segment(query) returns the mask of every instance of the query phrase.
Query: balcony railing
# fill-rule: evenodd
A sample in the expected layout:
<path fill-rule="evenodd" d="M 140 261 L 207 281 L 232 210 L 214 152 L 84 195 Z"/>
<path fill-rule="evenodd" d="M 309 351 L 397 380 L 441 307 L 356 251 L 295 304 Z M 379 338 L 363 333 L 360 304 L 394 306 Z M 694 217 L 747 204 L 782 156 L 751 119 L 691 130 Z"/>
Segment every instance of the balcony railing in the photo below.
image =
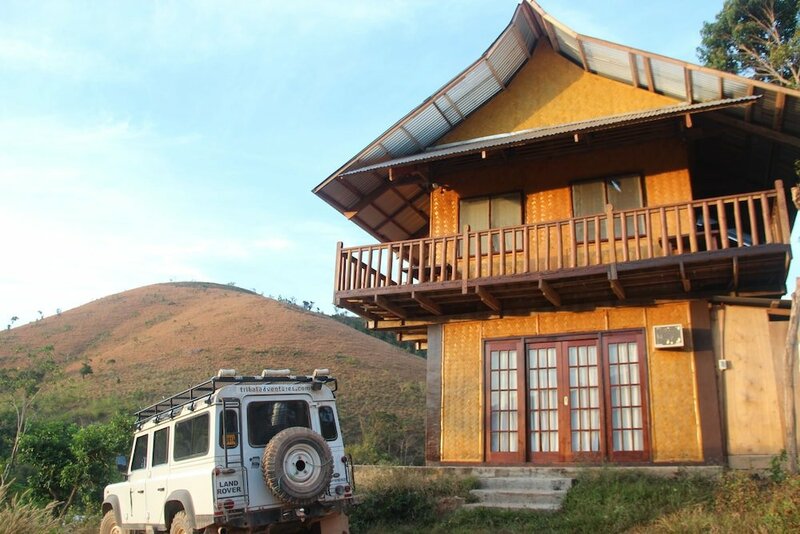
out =
<path fill-rule="evenodd" d="M 340 243 L 337 252 L 335 287 L 337 294 L 380 293 L 382 289 L 433 289 L 485 278 L 502 277 L 579 268 L 762 245 L 789 243 L 790 231 L 787 204 L 782 182 L 776 181 L 774 190 L 614 212 L 609 206 L 604 214 L 541 223 L 477 231 L 466 229 L 460 234 L 345 248 Z"/>

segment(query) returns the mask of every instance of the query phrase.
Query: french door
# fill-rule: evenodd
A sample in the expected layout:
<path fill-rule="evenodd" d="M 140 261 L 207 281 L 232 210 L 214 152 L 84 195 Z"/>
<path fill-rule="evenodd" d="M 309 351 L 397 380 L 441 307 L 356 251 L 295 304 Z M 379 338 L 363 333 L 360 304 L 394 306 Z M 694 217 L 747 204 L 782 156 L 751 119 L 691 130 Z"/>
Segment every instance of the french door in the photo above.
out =
<path fill-rule="evenodd" d="M 516 463 L 528 461 L 535 463 L 622 461 L 643 461 L 649 458 L 643 337 L 641 333 L 635 332 L 540 340 L 487 341 L 485 348 L 486 372 L 486 439 L 487 463 Z"/>

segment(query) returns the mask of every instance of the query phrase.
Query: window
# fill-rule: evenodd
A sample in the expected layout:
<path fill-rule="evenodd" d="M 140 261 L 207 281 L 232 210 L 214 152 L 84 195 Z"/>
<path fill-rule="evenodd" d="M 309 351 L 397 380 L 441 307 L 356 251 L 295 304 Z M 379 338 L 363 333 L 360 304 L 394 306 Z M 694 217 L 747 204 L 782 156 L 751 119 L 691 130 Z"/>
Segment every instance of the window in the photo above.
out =
<path fill-rule="evenodd" d="M 153 467 L 168 463 L 168 446 L 169 428 L 164 428 L 154 432 L 153 447 L 151 463 Z"/>
<path fill-rule="evenodd" d="M 146 467 L 148 443 L 148 435 L 142 435 L 137 438 L 135 442 L 131 463 L 131 471 L 142 469 Z"/>
<path fill-rule="evenodd" d="M 201 415 L 175 424 L 175 434 L 173 448 L 173 459 L 179 460 L 197 456 L 201 456 L 207 453 L 209 448 L 209 414 L 206 413 Z"/>
<path fill-rule="evenodd" d="M 229 409 L 225 411 L 225 417 L 222 421 L 222 413 L 220 413 L 220 420 L 223 422 L 220 424 L 219 437 L 219 446 L 222 448 L 229 448 L 227 449 L 238 447 L 238 437 L 239 429 L 237 411 Z"/>
<path fill-rule="evenodd" d="M 518 225 L 522 224 L 522 198 L 520 193 L 510 193 L 506 194 L 460 200 L 459 211 L 459 231 L 463 230 L 464 226 L 469 225 L 471 231 L 477 231 Z M 511 235 L 506 235 L 505 250 L 511 250 L 513 241 Z M 488 252 L 488 242 L 485 236 L 481 239 L 481 248 L 482 252 Z M 493 251 L 499 250 L 499 236 L 493 236 Z M 470 244 L 470 252 L 474 251 L 474 245 Z"/>
<path fill-rule="evenodd" d="M 247 423 L 250 446 L 261 447 L 267 444 L 271 438 L 284 429 L 292 427 L 302 427 L 311 428 L 307 402 L 298 400 L 287 401 L 250 402 L 247 409 Z"/>
<path fill-rule="evenodd" d="M 321 434 L 326 440 L 331 441 L 337 439 L 338 433 L 334 413 L 332 407 L 328 406 L 321 406 L 318 411 L 319 414 Z"/>
<path fill-rule="evenodd" d="M 643 198 L 640 174 L 630 174 L 572 184 L 573 215 L 577 218 L 601 214 L 605 212 L 605 205 L 610 203 L 615 211 L 635 209 L 643 207 Z M 595 220 L 576 223 L 576 238 L 579 242 L 584 240 L 584 231 L 588 242 L 595 240 Z M 626 236 L 634 236 L 637 229 L 640 234 L 644 232 L 645 225 L 644 216 L 640 215 L 635 225 L 633 215 L 627 215 L 626 220 Z M 606 225 L 601 222 L 600 234 L 602 239 L 607 239 Z M 619 221 L 615 221 L 615 237 L 622 237 Z"/>

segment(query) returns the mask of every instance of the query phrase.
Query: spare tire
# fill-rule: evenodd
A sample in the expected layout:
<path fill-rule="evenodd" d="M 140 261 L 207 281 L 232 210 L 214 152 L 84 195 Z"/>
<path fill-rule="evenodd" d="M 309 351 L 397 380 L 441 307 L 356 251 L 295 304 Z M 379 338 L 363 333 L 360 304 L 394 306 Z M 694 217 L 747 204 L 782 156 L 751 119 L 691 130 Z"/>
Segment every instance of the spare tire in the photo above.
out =
<path fill-rule="evenodd" d="M 332 478 L 333 466 L 332 453 L 322 436 L 305 427 L 292 427 L 283 430 L 272 438 L 265 449 L 262 464 L 262 471 L 266 484 L 277 498 L 283 502 L 295 505 L 307 505 L 314 502 L 327 491 Z"/>

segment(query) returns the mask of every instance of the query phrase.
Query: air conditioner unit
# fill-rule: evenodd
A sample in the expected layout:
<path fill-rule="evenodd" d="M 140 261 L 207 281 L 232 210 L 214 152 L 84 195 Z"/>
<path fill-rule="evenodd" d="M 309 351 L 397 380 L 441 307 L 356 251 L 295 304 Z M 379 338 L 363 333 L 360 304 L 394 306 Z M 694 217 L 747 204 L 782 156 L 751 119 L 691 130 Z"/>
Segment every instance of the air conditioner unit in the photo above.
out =
<path fill-rule="evenodd" d="M 671 324 L 669 325 L 658 325 L 653 327 L 654 347 L 658 349 L 680 348 L 684 346 L 683 328 L 681 324 Z"/>

